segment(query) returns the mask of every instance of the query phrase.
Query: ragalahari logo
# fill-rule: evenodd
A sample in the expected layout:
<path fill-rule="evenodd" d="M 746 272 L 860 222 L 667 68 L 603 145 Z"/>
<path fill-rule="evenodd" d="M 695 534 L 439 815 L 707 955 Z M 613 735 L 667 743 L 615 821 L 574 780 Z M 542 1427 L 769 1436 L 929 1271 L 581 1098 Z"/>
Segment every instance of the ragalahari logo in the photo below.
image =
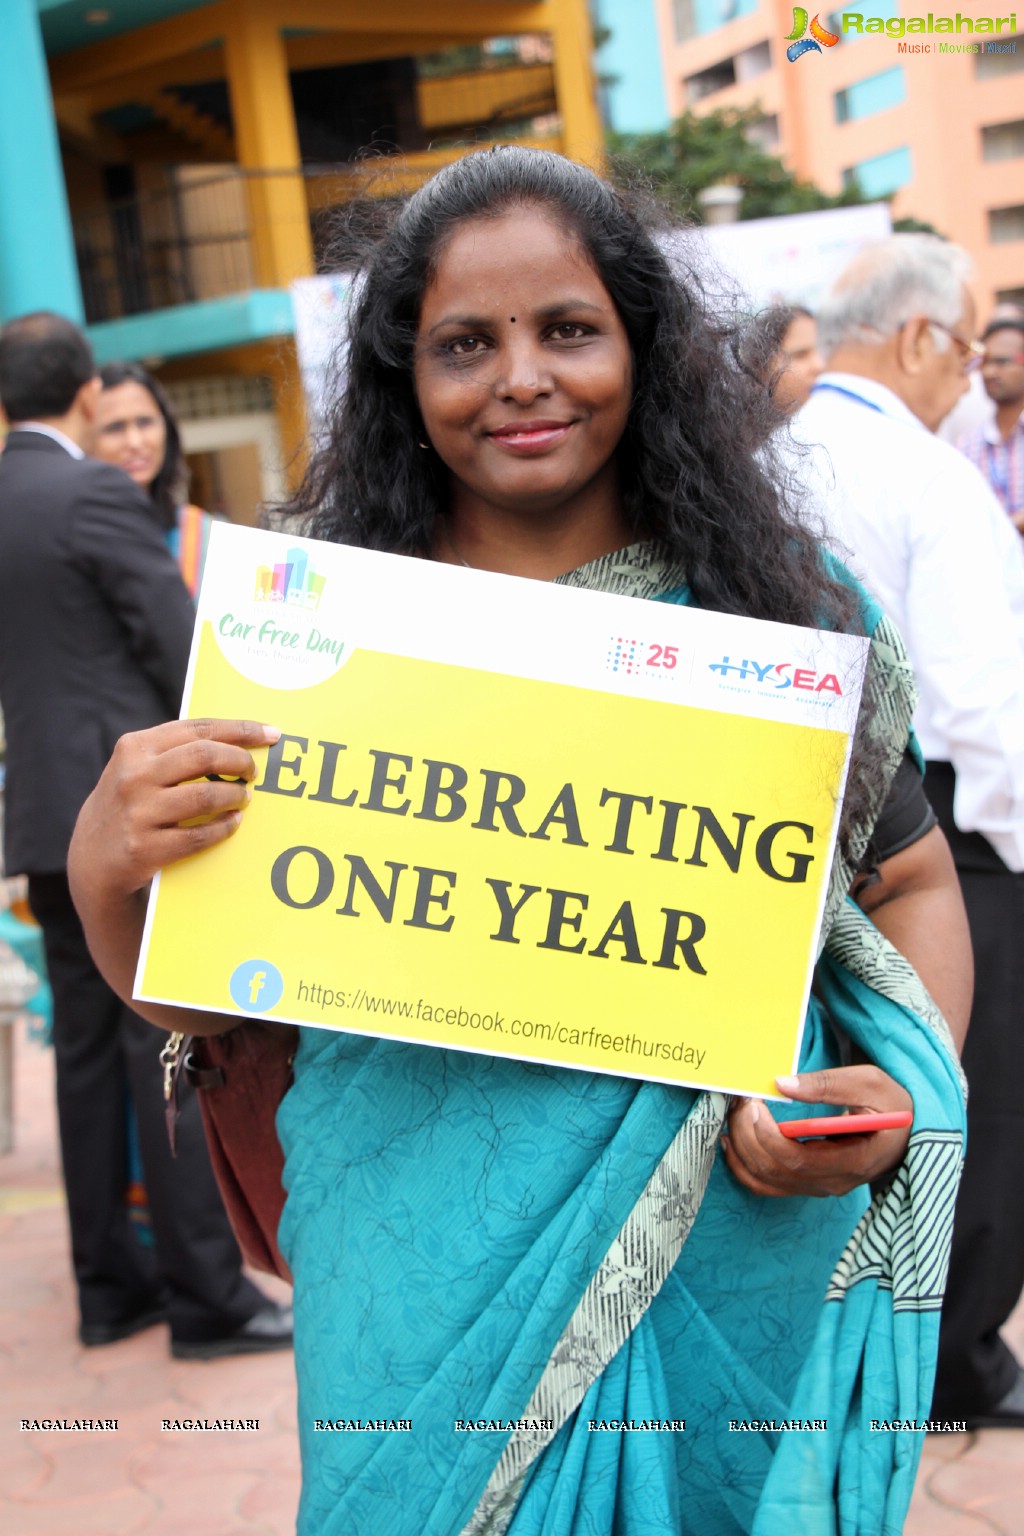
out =
<path fill-rule="evenodd" d="M 797 6 L 793 7 L 793 29 L 784 39 L 791 44 L 786 51 L 787 59 L 792 63 L 807 52 L 814 51 L 821 53 L 822 47 L 831 47 L 840 41 L 839 36 L 828 31 L 820 22 L 819 16 L 815 15 L 809 26 L 810 36 L 804 36 L 808 31 L 808 12 L 804 7 Z"/>
<path fill-rule="evenodd" d="M 283 563 L 257 566 L 254 596 L 257 602 L 283 603 L 312 611 L 318 608 L 326 580 L 309 566 L 306 552 L 298 547 L 289 548 Z"/>

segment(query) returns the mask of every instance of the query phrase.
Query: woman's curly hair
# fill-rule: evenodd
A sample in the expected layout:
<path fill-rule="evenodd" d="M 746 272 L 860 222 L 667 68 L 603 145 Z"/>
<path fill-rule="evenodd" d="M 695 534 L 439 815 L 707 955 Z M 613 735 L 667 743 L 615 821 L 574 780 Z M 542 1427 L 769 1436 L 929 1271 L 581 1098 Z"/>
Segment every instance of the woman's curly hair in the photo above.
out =
<path fill-rule="evenodd" d="M 775 463 L 770 439 L 779 422 L 765 391 L 753 391 L 732 358 L 732 329 L 707 312 L 697 275 L 675 260 L 670 228 L 659 229 L 660 209 L 611 186 L 587 168 L 553 153 L 513 145 L 469 154 L 441 170 L 397 209 L 360 268 L 343 362 L 346 384 L 327 413 L 324 436 L 299 491 L 282 512 L 303 517 L 310 536 L 393 552 L 427 555 L 448 505 L 448 473 L 438 455 L 421 447 L 425 434 L 414 389 L 413 359 L 421 302 L 448 241 L 465 220 L 496 217 L 526 205 L 546 209 L 584 249 L 614 302 L 629 339 L 633 363 L 634 395 L 617 457 L 625 516 L 636 536 L 661 539 L 683 564 L 695 599 L 704 608 L 817 628 L 862 631 L 856 595 L 832 575 L 815 538 L 787 501 L 785 472 Z M 856 748 L 843 824 L 863 820 L 863 795 L 875 777 L 872 749 L 863 741 Z"/>

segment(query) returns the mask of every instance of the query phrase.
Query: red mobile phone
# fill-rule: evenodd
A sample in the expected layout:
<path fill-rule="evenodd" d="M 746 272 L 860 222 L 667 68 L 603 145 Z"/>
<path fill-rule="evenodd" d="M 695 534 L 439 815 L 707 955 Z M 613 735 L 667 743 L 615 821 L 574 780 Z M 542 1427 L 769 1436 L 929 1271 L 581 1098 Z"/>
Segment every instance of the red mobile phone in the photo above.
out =
<path fill-rule="evenodd" d="M 778 1127 L 782 1134 L 791 1139 L 807 1137 L 824 1137 L 900 1128 L 911 1125 L 914 1113 L 909 1110 L 898 1111 L 843 1115 L 791 1120 L 778 1122 Z"/>

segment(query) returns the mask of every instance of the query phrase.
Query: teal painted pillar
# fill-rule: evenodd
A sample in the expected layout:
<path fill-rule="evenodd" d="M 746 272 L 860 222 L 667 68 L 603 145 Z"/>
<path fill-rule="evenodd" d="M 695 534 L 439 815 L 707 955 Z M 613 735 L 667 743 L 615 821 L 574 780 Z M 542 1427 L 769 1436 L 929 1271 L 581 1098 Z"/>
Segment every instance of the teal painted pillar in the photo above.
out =
<path fill-rule="evenodd" d="M 81 324 L 84 314 L 70 218 L 36 0 L 3 0 L 2 36 L 0 40 L 0 321 L 37 309 L 52 309 Z"/>

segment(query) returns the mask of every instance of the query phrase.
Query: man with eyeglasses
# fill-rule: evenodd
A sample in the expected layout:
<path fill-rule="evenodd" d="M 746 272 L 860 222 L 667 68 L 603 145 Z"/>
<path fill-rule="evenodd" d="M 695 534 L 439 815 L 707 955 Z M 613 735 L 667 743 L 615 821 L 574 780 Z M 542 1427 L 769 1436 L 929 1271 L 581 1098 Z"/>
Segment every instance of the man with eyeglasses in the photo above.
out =
<path fill-rule="evenodd" d="M 950 845 L 963 890 L 976 958 L 975 999 L 962 1063 L 970 1086 L 966 1164 L 956 1211 L 949 1275 L 941 1327 L 933 1416 L 984 1426 L 1024 1427 L 1024 1371 L 999 1334 L 1024 1285 L 1024 1234 L 1019 1193 L 1024 1177 L 1024 1029 L 1020 1015 L 1024 986 L 1024 546 L 989 486 L 968 459 L 934 435 L 986 350 L 974 342 L 974 305 L 966 285 L 971 267 L 965 252 L 932 235 L 900 235 L 862 252 L 841 276 L 817 313 L 820 346 L 827 361 L 792 429 L 801 447 L 793 472 L 806 482 L 810 508 L 904 634 L 921 696 L 913 723 L 927 764 L 924 787 Z"/>
<path fill-rule="evenodd" d="M 995 417 L 983 427 L 958 440 L 957 446 L 983 474 L 1019 533 L 1024 534 L 1024 319 L 1000 319 L 990 322 L 982 336 L 983 352 L 981 371 L 985 392 L 995 405 Z"/>

